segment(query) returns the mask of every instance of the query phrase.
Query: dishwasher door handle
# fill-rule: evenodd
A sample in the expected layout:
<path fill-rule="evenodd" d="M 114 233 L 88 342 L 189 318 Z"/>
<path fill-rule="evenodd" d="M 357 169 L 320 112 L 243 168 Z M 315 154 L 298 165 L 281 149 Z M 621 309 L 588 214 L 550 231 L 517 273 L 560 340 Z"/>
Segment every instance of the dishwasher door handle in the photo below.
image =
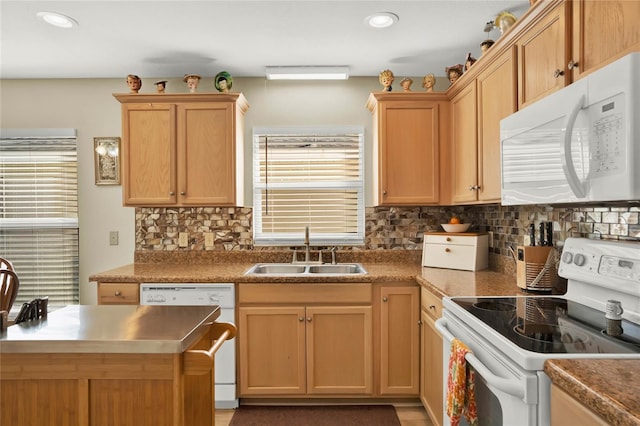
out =
<path fill-rule="evenodd" d="M 525 390 L 520 382 L 503 378 L 492 373 L 490 369 L 483 364 L 471 351 L 464 356 L 466 360 L 486 382 L 489 385 L 507 394 L 512 395 L 521 399 L 524 399 L 525 395 Z M 455 338 L 447 328 L 447 320 L 444 318 L 439 318 L 436 322 L 436 328 L 443 336 L 445 340 L 449 343 Z"/>
<path fill-rule="evenodd" d="M 214 322 L 211 326 L 210 334 L 213 340 L 213 344 L 209 350 L 187 350 L 184 354 L 183 366 L 185 375 L 200 375 L 205 374 L 214 368 L 214 358 L 215 354 L 225 342 L 227 340 L 233 339 L 236 335 L 237 330 L 235 325 L 231 323 L 221 322 Z"/>

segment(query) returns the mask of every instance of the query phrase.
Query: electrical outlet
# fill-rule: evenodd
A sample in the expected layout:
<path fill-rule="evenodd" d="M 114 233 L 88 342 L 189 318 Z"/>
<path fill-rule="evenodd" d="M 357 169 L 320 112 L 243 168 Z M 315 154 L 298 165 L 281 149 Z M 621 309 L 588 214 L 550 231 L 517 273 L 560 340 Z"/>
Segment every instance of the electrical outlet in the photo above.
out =
<path fill-rule="evenodd" d="M 489 248 L 493 248 L 494 246 L 494 232 L 492 231 L 488 231 L 488 242 Z"/>
<path fill-rule="evenodd" d="M 179 233 L 179 239 L 178 243 L 179 247 L 187 247 L 189 242 L 188 239 L 188 233 Z"/>
<path fill-rule="evenodd" d="M 204 233 L 205 245 L 205 247 L 213 247 L 214 245 L 214 234 L 211 232 L 206 232 L 208 233 Z"/>
<path fill-rule="evenodd" d="M 109 241 L 110 245 L 118 245 L 119 243 L 119 235 L 118 231 L 110 231 L 109 236 Z"/>

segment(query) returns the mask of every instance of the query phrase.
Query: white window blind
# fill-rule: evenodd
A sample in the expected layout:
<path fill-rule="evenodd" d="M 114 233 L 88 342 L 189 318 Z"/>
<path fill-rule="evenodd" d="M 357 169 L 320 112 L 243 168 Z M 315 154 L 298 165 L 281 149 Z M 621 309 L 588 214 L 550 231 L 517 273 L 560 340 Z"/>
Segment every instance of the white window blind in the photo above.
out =
<path fill-rule="evenodd" d="M 254 161 L 254 212 L 254 244 L 259 245 L 302 245 L 305 226 L 309 226 L 311 245 L 355 245 L 364 243 L 364 175 L 363 171 L 364 145 L 364 130 L 359 127 L 330 129 L 254 129 L 253 143 Z"/>
<path fill-rule="evenodd" d="M 0 139 L 0 256 L 12 261 L 20 280 L 20 286 L 13 310 L 20 310 L 21 304 L 37 297 L 49 297 L 49 305 L 79 304 L 79 283 L 77 168 L 77 159 L 75 129 L 3 129 Z"/>

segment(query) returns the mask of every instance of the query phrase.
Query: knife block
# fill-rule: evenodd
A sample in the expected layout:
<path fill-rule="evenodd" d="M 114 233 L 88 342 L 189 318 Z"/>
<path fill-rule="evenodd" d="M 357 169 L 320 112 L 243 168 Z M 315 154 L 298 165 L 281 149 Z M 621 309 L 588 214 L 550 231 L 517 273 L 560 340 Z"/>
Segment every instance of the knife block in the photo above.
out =
<path fill-rule="evenodd" d="M 557 280 L 557 273 L 555 261 L 555 251 L 553 246 L 518 246 L 516 253 L 516 270 L 517 286 L 525 290 L 532 291 L 544 291 L 549 292 L 553 290 Z M 544 270 L 550 255 L 554 257 L 538 282 L 534 283 L 539 274 Z"/>

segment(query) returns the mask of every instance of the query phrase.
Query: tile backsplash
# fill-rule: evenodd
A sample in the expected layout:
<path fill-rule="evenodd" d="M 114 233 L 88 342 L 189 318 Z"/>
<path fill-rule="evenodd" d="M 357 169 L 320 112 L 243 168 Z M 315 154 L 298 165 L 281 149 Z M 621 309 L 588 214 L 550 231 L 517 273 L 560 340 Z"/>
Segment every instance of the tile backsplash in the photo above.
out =
<path fill-rule="evenodd" d="M 504 206 L 498 205 L 415 207 L 371 207 L 366 209 L 365 244 L 361 246 L 341 247 L 342 250 L 422 250 L 423 233 L 441 231 L 440 224 L 447 223 L 451 215 L 457 215 L 465 222 L 472 223 L 471 231 L 494 232 L 491 251 L 494 255 L 509 256 L 509 246 L 524 244 L 529 223 L 554 222 L 554 241 L 561 242 L 571 236 L 640 241 L 640 205 L 636 203 L 606 206 Z M 241 250 L 270 250 L 270 247 L 254 247 L 252 237 L 252 208 L 205 208 L 136 208 L 136 251 Z"/>

